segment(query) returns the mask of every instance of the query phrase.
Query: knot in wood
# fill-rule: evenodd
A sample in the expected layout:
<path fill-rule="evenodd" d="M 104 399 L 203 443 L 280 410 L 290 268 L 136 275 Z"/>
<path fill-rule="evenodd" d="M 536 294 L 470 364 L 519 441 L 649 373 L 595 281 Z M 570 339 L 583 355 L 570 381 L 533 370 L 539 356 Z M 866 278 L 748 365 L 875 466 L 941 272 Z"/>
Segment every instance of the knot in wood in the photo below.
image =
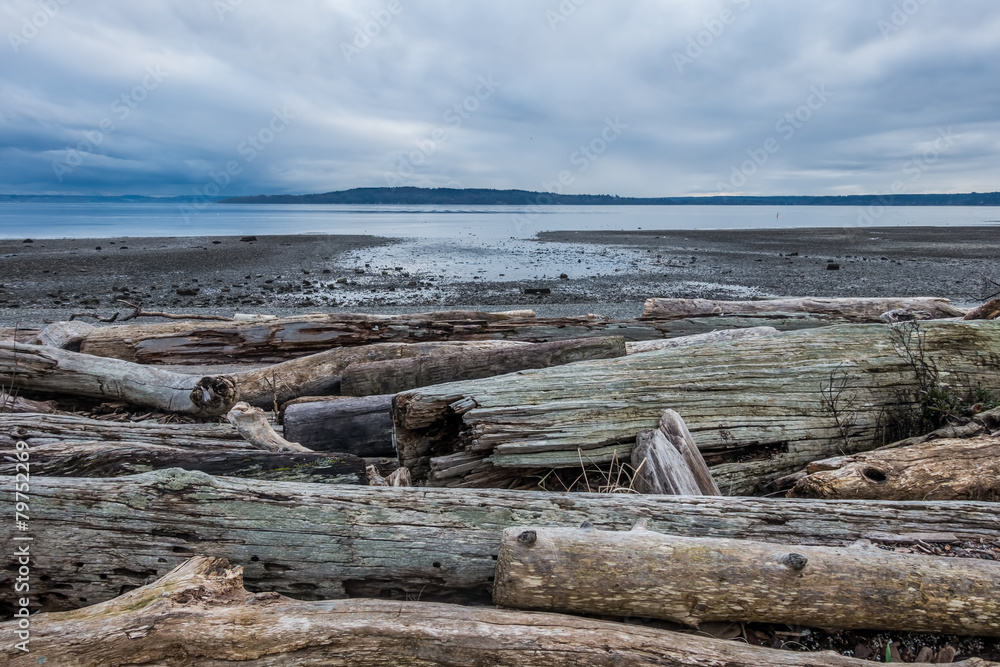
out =
<path fill-rule="evenodd" d="M 806 557 L 800 554 L 794 553 L 788 553 L 781 558 L 780 562 L 791 569 L 797 571 L 803 570 L 809 560 Z"/>
<path fill-rule="evenodd" d="M 517 535 L 517 541 L 521 544 L 526 546 L 530 546 L 534 544 L 537 540 L 537 534 L 535 530 L 526 530 Z"/>

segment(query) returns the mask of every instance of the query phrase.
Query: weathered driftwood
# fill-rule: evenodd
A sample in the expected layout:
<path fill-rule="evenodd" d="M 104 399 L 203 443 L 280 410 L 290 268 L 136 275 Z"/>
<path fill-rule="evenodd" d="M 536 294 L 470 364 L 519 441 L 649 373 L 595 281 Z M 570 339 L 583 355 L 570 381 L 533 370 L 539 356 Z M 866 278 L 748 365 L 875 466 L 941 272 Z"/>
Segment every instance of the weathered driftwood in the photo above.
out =
<path fill-rule="evenodd" d="M 316 451 L 338 451 L 349 452 L 364 456 L 397 456 L 392 436 L 392 420 L 390 415 L 392 395 L 383 395 L 354 398 L 342 398 L 334 397 L 321 401 L 293 402 L 285 407 L 283 415 L 284 432 L 286 437 Z"/>
<path fill-rule="evenodd" d="M 460 339 L 465 329 L 477 330 L 498 322 L 533 319 L 532 311 L 516 311 L 512 313 L 487 313 L 475 311 L 444 311 L 409 315 L 375 315 L 342 313 L 305 315 L 296 317 L 226 323 L 178 322 L 143 325 L 129 325 L 98 328 L 83 340 L 81 351 L 89 354 L 143 363 L 225 363 L 235 360 L 276 362 L 337 347 L 363 345 L 382 342 L 421 342 Z"/>
<path fill-rule="evenodd" d="M 780 335 L 781 331 L 772 326 L 757 326 L 741 329 L 726 329 L 705 333 L 666 339 L 631 342 L 626 343 L 626 350 L 628 354 L 635 354 L 662 349 L 670 349 L 682 347 L 691 347 L 725 341 L 746 338 L 766 337 Z"/>
<path fill-rule="evenodd" d="M 793 497 L 904 500 L 967 500 L 1000 501 L 1000 438 L 983 436 L 970 439 L 944 439 L 906 447 L 874 451 L 841 458 L 839 467 L 809 474 L 797 482 L 788 495 Z"/>
<path fill-rule="evenodd" d="M 988 302 L 969 311 L 964 318 L 966 320 L 987 320 L 1000 318 L 1000 298 L 996 298 Z"/>
<path fill-rule="evenodd" d="M 47 444 L 92 441 L 145 443 L 164 447 L 187 449 L 218 448 L 230 450 L 252 450 L 251 445 L 245 441 L 230 424 L 163 424 L 156 421 L 123 422 L 105 421 L 65 414 L 0 414 L 0 447 L 11 447 L 20 439 L 32 446 Z"/>
<path fill-rule="evenodd" d="M 11 394 L 0 389 L 0 413 L 54 413 L 57 409 L 57 403 L 54 401 L 39 401 L 26 399 L 15 394 Z"/>
<path fill-rule="evenodd" d="M 626 354 L 624 337 L 585 338 L 474 351 L 462 351 L 443 354 L 355 364 L 345 369 L 342 374 L 341 393 L 347 396 L 364 396 L 395 393 L 414 388 L 454 381 L 480 379 L 523 370 L 556 366 L 580 361 L 621 357 Z"/>
<path fill-rule="evenodd" d="M 304 453 L 271 452 L 209 445 L 195 448 L 168 447 L 141 442 L 117 441 L 81 441 L 31 445 L 31 471 L 35 476 L 62 477 L 118 477 L 168 468 L 180 468 L 215 475 L 256 479 L 333 484 L 366 484 L 365 470 L 369 460 L 349 454 L 308 452 Z M 0 460 L 0 475 L 13 477 L 16 472 L 16 461 Z"/>
<path fill-rule="evenodd" d="M 95 330 L 94 326 L 82 321 L 74 320 L 75 321 L 56 322 L 48 325 L 41 330 L 33 343 L 71 350 L 78 351 L 84 338 Z"/>
<path fill-rule="evenodd" d="M 330 394 L 339 389 L 342 370 L 354 363 L 429 354 L 441 354 L 458 349 L 479 349 L 513 345 L 502 341 L 458 343 L 392 343 L 353 348 L 337 348 L 272 365 L 232 374 L 203 376 L 164 370 L 153 366 L 69 351 L 47 346 L 26 345 L 0 341 L 0 382 L 33 390 L 119 400 L 163 410 L 209 416 L 224 414 L 241 399 L 255 406 L 273 406 L 301 396 Z"/>
<path fill-rule="evenodd" d="M 693 626 L 712 621 L 783 623 L 835 629 L 901 630 L 965 635 L 1000 636 L 1000 596 L 996 595 L 1000 564 L 991 561 L 892 553 L 877 549 L 844 548 L 770 544 L 747 540 L 672 536 L 640 529 L 620 533 L 582 528 L 520 527 L 505 529 L 500 547 L 493 598 L 496 604 L 514 608 L 600 615 L 653 617 Z"/>
<path fill-rule="evenodd" d="M 235 405 L 227 414 L 227 420 L 233 425 L 243 438 L 255 448 L 273 452 L 289 452 L 302 453 L 313 451 L 298 443 L 289 441 L 277 434 L 268 421 L 264 411 L 259 408 L 253 407 L 243 401 Z"/>
<path fill-rule="evenodd" d="M 913 533 L 948 532 L 961 539 L 1000 540 L 1000 517 L 994 504 L 955 501 L 936 503 L 582 494 L 352 486 L 328 486 L 213 477 L 197 472 L 166 470 L 113 479 L 31 477 L 32 597 L 42 610 L 63 610 L 110 599 L 126 589 L 150 582 L 193 554 L 210 553 L 245 565 L 247 582 L 254 590 L 275 591 L 298 598 L 387 597 L 458 602 L 488 602 L 501 529 L 529 523 L 573 528 L 588 520 L 600 529 L 625 530 L 636 520 L 648 519 L 649 529 L 677 535 L 728 537 L 787 543 L 843 546 L 863 538 L 890 542 L 911 539 Z M 10 544 L 15 524 L 0 521 L 0 542 Z M 11 591 L 15 572 L 0 568 L 0 588 Z M 13 505 L 13 485 L 0 489 L 0 501 Z M 0 604 L 10 604 L 10 596 L 0 598 Z"/>
<path fill-rule="evenodd" d="M 110 600 L 79 611 L 36 615 L 30 617 L 30 653 L 19 651 L 18 619 L 0 625 L 0 635 L 10 667 L 35 667 L 43 654 L 48 664 L 66 667 L 116 667 L 120 665 L 169 664 L 175 667 L 233 664 L 303 667 L 310 665 L 353 667 L 393 665 L 491 665 L 517 667 L 638 666 L 693 667 L 725 664 L 730 667 L 861 667 L 866 662 L 829 652 L 806 653 L 777 650 L 645 627 L 555 614 L 373 599 L 301 602 L 270 593 L 249 594 L 243 585 L 243 569 L 219 558 L 194 557 L 175 568 L 159 580 Z M 985 667 L 988 663 L 974 659 L 959 664 L 968 667 Z"/>
<path fill-rule="evenodd" d="M 423 315 L 387 316 L 337 314 L 305 316 L 293 318 L 210 324 L 195 322 L 100 327 L 81 343 L 81 352 L 143 363 L 168 364 L 212 364 L 252 361 L 276 362 L 336 347 L 363 345 L 379 342 L 403 342 L 498 340 L 540 342 L 600 336 L 621 335 L 628 341 L 644 341 L 707 333 L 722 329 L 735 329 L 768 325 L 785 331 L 844 323 L 840 318 L 807 313 L 777 313 L 767 316 L 697 317 L 680 320 L 615 320 L 594 315 L 558 318 L 536 318 L 510 314 L 467 313 L 462 317 L 431 313 Z"/>
<path fill-rule="evenodd" d="M 35 340 L 40 332 L 39 329 L 16 327 L 0 327 L 0 340 L 7 341 L 13 341 L 25 343 L 30 343 Z"/>
<path fill-rule="evenodd" d="M 675 411 L 667 409 L 662 413 L 658 429 L 641 432 L 637 438 L 637 443 L 631 454 L 631 464 L 635 472 L 634 491 L 644 494 L 696 495 L 722 495 L 682 418 Z"/>
<path fill-rule="evenodd" d="M 770 315 L 776 313 L 807 313 L 839 318 L 844 321 L 859 323 L 866 322 L 878 322 L 883 313 L 896 309 L 903 309 L 925 311 L 936 319 L 965 316 L 965 312 L 950 305 L 950 300 L 941 298 L 825 298 L 804 297 L 756 300 L 752 301 L 723 301 L 704 299 L 673 299 L 655 298 L 647 299 L 642 318 L 675 319 L 721 315 L 736 315 L 751 316 Z"/>
<path fill-rule="evenodd" d="M 693 348 L 666 350 L 519 373 L 513 382 L 509 376 L 446 384 L 400 393 L 394 399 L 393 416 L 401 462 L 413 472 L 415 482 L 457 486 L 478 484 L 483 477 L 496 484 L 522 475 L 522 469 L 578 468 L 582 459 L 599 462 L 628 456 L 638 432 L 656 427 L 661 412 L 668 407 L 683 415 L 723 493 L 751 493 L 761 484 L 803 468 L 809 461 L 880 446 L 890 410 L 916 409 L 917 374 L 890 327 L 883 325 L 845 325 L 778 336 L 725 342 Z M 996 389 L 1000 370 L 1000 326 L 993 322 L 938 322 L 921 324 L 920 343 L 927 362 L 937 365 L 942 382 Z M 451 475 L 428 476 L 437 459 L 453 456 L 467 458 Z"/>
<path fill-rule="evenodd" d="M 376 465 L 368 465 L 366 468 L 366 477 L 370 486 L 396 487 L 407 487 L 412 486 L 411 479 L 408 469 L 404 468 L 399 468 L 390 473 L 388 476 L 383 477 Z"/>

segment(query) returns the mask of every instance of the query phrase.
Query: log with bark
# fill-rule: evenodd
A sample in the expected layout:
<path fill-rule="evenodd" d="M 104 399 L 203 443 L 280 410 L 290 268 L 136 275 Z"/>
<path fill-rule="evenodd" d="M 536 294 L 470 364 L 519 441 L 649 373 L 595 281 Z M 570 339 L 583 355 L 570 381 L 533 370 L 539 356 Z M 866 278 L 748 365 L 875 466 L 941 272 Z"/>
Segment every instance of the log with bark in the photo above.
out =
<path fill-rule="evenodd" d="M 829 652 L 806 653 L 776 650 L 646 627 L 546 613 L 477 608 L 432 603 L 379 600 L 296 601 L 273 593 L 249 593 L 243 586 L 243 569 L 217 557 L 192 557 L 156 581 L 108 601 L 74 612 L 31 615 L 27 652 L 19 650 L 18 620 L 0 624 L 4 655 L 11 667 L 36 666 L 43 655 L 46 663 L 66 667 L 120 667 L 143 664 L 169 664 L 174 667 L 238 664 L 276 667 L 398 665 L 499 665 L 515 667 L 640 666 L 693 667 L 725 664 L 730 667 L 859 667 L 870 663 Z M 986 667 L 989 663 L 975 659 L 958 663 L 967 667 Z"/>
<path fill-rule="evenodd" d="M 901 347 L 895 328 L 883 325 L 844 325 L 769 337 L 721 342 L 696 348 L 666 349 L 614 359 L 520 372 L 512 382 L 510 376 L 446 384 L 400 393 L 394 399 L 393 416 L 401 462 L 412 471 L 415 483 L 457 486 L 500 485 L 525 475 L 525 469 L 579 468 L 581 459 L 599 463 L 628 457 L 638 432 L 656 427 L 662 410 L 671 408 L 683 416 L 723 493 L 752 493 L 763 483 L 801 469 L 809 462 L 834 455 L 871 449 L 884 443 L 888 419 L 894 411 L 917 410 L 919 383 L 914 361 Z M 919 345 L 925 364 L 935 364 L 942 382 L 996 389 L 1000 370 L 1000 326 L 993 322 L 934 322 L 922 324 L 911 345 Z"/>
<path fill-rule="evenodd" d="M 580 528 L 517 527 L 504 530 L 497 568 L 493 602 L 506 607 L 580 614 L 652 617 L 692 626 L 711 621 L 779 623 L 833 629 L 868 629 L 1000 637 L 1000 598 L 995 591 L 1000 578 L 1000 563 L 977 559 L 898 554 L 874 548 L 843 548 L 774 544 L 745 540 L 680 537 L 639 529 L 617 532 Z"/>
<path fill-rule="evenodd" d="M 812 472 L 797 482 L 789 493 L 789 497 L 903 500 L 967 500 L 1000 501 L 1000 437 L 981 436 L 973 439 L 943 439 L 906 447 L 868 452 L 839 458 L 839 467 Z"/>
<path fill-rule="evenodd" d="M 324 400 L 309 400 L 295 401 L 285 406 L 283 413 L 284 434 L 287 438 L 315 451 L 334 451 L 347 452 L 369 457 L 382 456 L 397 456 L 392 434 L 393 425 L 390 413 L 392 394 L 357 398 L 329 397 Z"/>
<path fill-rule="evenodd" d="M 461 351 L 444 354 L 354 364 L 345 369 L 342 374 L 341 393 L 347 396 L 362 396 L 393 394 L 410 389 L 454 381 L 480 379 L 528 369 L 544 368 L 595 359 L 607 359 L 626 356 L 625 339 L 619 336 L 587 339 L 574 339 L 476 351 Z"/>
<path fill-rule="evenodd" d="M 501 530 L 525 523 L 575 528 L 588 519 L 599 529 L 625 530 L 636 520 L 647 519 L 651 530 L 677 535 L 727 537 L 782 543 L 844 546 L 862 538 L 886 542 L 925 539 L 927 533 L 951 533 L 950 539 L 1000 540 L 1000 517 L 994 503 L 940 502 L 827 501 L 696 496 L 659 496 L 582 494 L 322 485 L 222 478 L 174 469 L 112 479 L 31 477 L 32 597 L 42 610 L 67 610 L 113 598 L 122 591 L 148 583 L 194 554 L 213 554 L 244 565 L 250 589 L 277 592 L 299 598 L 387 597 L 456 602 L 488 603 Z M 12 543 L 13 521 L 0 522 L 0 542 Z M 1 569 L 0 589 L 11 590 L 16 572 Z M 13 485 L 4 485 L 0 498 L 12 508 Z M 10 596 L 0 599 L 2 613 L 9 613 Z"/>
<path fill-rule="evenodd" d="M 153 366 L 69 351 L 49 346 L 27 345 L 0 341 L 0 383 L 37 392 L 46 392 L 118 400 L 162 410 L 205 416 L 223 415 L 242 399 L 254 406 L 273 406 L 301 396 L 330 394 L 339 390 L 342 371 L 350 364 L 428 354 L 441 354 L 457 350 L 471 350 L 513 345 L 504 341 L 490 341 L 459 343 L 391 343 L 352 348 L 338 348 L 268 366 L 238 373 L 204 376 L 164 370 Z"/>
<path fill-rule="evenodd" d="M 900 309 L 925 312 L 930 320 L 965 316 L 965 312 L 951 305 L 948 299 L 927 297 L 915 298 L 807 298 L 782 298 L 747 301 L 723 301 L 704 299 L 673 299 L 655 298 L 647 299 L 642 318 L 677 319 L 718 315 L 769 316 L 778 313 L 808 313 L 855 323 L 878 323 L 882 314 L 888 311 Z"/>
<path fill-rule="evenodd" d="M 336 347 L 364 345 L 380 342 L 404 342 L 495 340 L 542 342 L 579 338 L 621 335 L 628 341 L 645 341 L 708 333 L 718 330 L 768 326 L 783 330 L 795 330 L 844 323 L 843 318 L 800 312 L 744 316 L 710 316 L 673 320 L 641 319 L 616 320 L 595 315 L 557 318 L 525 317 L 513 314 L 465 313 L 461 319 L 453 314 L 436 314 L 393 316 L 334 314 L 226 323 L 182 322 L 146 325 L 120 325 L 99 327 L 82 341 L 80 351 L 90 354 L 149 364 L 213 364 L 260 361 L 272 363 Z"/>

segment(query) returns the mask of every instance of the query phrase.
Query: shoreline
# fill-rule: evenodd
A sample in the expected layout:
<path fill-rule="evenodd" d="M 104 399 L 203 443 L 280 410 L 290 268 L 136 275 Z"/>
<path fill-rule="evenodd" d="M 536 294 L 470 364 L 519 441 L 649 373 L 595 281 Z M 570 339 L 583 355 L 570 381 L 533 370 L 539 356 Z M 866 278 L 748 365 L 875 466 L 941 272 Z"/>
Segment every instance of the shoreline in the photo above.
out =
<path fill-rule="evenodd" d="M 447 240 L 433 243 L 373 236 L 312 234 L 264 236 L 130 237 L 83 239 L 0 240 L 0 326 L 40 327 L 44 319 L 67 319 L 70 314 L 95 310 L 103 315 L 132 311 L 117 299 L 168 312 L 231 315 L 237 311 L 289 315 L 308 312 L 413 312 L 460 307 L 490 310 L 533 308 L 542 315 L 599 314 L 619 318 L 638 317 L 646 297 L 741 299 L 774 296 L 941 296 L 961 305 L 975 305 L 985 297 L 983 274 L 1000 280 L 1000 226 L 895 227 L 710 230 L 548 231 L 522 242 L 478 247 Z M 531 262 L 530 272 L 503 278 L 503 263 L 520 267 Z M 549 288 L 550 294 L 525 294 L 524 288 Z"/>

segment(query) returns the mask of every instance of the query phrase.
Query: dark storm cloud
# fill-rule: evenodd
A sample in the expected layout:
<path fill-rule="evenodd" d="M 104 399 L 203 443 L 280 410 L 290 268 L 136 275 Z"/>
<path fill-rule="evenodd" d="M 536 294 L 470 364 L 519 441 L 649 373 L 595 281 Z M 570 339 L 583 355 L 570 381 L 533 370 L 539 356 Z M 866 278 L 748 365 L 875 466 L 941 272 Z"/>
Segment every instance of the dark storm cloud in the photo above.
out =
<path fill-rule="evenodd" d="M 801 3 L 758 0 L 673 1 L 525 0 L 467 3 L 424 0 L 308 1 L 282 4 L 253 0 L 207 0 L 197 3 L 54 0 L 14 0 L 0 9 L 6 42 L 0 50 L 0 192 L 142 194 L 312 192 L 370 185 L 552 188 L 646 196 L 728 191 L 765 194 L 885 192 L 898 183 L 908 192 L 995 190 L 998 174 L 1000 7 L 989 1 L 892 0 Z"/>

